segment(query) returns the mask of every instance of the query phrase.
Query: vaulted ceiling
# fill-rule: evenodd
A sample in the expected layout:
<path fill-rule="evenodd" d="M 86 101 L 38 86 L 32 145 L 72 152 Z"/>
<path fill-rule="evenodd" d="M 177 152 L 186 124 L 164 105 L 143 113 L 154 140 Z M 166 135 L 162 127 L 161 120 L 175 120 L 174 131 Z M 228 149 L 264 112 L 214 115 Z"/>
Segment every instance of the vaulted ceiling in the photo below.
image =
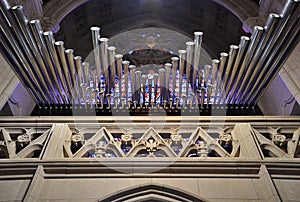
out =
<path fill-rule="evenodd" d="M 77 54 L 85 56 L 89 53 L 92 47 L 90 36 L 90 26 L 101 26 L 101 36 L 110 38 L 125 31 L 148 27 L 155 27 L 168 29 L 183 34 L 188 37 L 193 38 L 194 31 L 204 31 L 203 48 L 214 58 L 218 58 L 221 51 L 228 51 L 230 44 L 238 44 L 241 35 L 249 35 L 242 30 L 243 25 L 242 21 L 250 17 L 249 14 L 255 15 L 258 7 L 256 3 L 248 1 L 248 7 L 239 7 L 230 1 L 204 0 L 200 1 L 196 0 L 190 0 L 186 1 L 180 0 L 165 1 L 155 0 L 129 0 L 125 1 L 115 0 L 100 0 L 96 1 L 89 1 L 84 3 L 70 12 L 62 20 L 60 24 L 60 29 L 55 37 L 65 41 L 66 47 L 74 48 Z M 46 14 L 50 7 L 46 5 Z M 236 6 L 235 11 L 230 9 Z M 57 10 L 57 18 L 59 16 Z"/>

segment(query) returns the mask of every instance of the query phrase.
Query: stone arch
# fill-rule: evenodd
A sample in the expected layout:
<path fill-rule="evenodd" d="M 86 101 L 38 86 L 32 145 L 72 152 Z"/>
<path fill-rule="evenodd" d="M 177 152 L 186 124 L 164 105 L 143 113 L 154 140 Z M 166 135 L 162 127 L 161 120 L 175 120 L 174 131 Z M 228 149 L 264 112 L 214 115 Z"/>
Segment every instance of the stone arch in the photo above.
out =
<path fill-rule="evenodd" d="M 126 201 L 167 201 L 165 202 L 178 201 L 186 202 L 191 201 L 196 202 L 200 202 L 207 201 L 204 199 L 182 190 L 180 190 L 163 185 L 153 184 L 145 184 L 147 185 L 133 187 L 128 189 L 117 192 L 114 193 L 116 193 L 98 200 L 100 202 Z"/>

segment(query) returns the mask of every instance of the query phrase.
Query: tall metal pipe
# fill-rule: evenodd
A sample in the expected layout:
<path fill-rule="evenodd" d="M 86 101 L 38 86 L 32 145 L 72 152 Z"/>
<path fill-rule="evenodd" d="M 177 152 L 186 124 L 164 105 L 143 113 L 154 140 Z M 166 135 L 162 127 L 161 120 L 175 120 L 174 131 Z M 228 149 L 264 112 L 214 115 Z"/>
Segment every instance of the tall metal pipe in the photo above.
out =
<path fill-rule="evenodd" d="M 171 58 L 172 62 L 172 89 L 173 99 L 175 98 L 176 94 L 176 77 L 177 73 L 178 65 L 179 58 L 177 57 L 173 57 Z"/>
<path fill-rule="evenodd" d="M 70 84 L 73 86 L 74 92 L 74 101 L 75 103 L 79 103 L 80 101 L 78 88 L 78 84 L 77 73 L 75 68 L 74 57 L 74 50 L 72 49 L 66 49 L 65 52 L 67 57 L 68 65 L 71 76 L 72 82 L 74 83 Z"/>
<path fill-rule="evenodd" d="M 108 61 L 110 68 L 110 90 L 116 89 L 115 88 L 115 78 L 116 74 L 115 59 L 115 55 L 116 47 L 110 46 L 106 49 L 108 49 Z"/>
<path fill-rule="evenodd" d="M 238 75 L 240 71 L 244 71 L 245 70 L 240 68 L 241 64 L 241 62 L 244 58 L 246 52 L 250 41 L 250 38 L 245 36 L 242 36 L 239 45 L 239 49 L 234 65 L 232 72 L 232 75 L 235 75 L 235 77 L 231 77 L 231 79 L 228 84 L 229 88 L 228 87 L 230 94 L 228 100 L 227 98 L 227 103 L 231 103 L 231 101 L 234 95 L 233 90 L 234 92 L 237 87 L 237 80 L 236 75 Z"/>
<path fill-rule="evenodd" d="M 149 99 L 149 104 L 152 105 L 154 101 L 153 102 L 154 98 L 153 100 L 151 99 L 155 96 L 151 95 L 153 94 L 153 74 L 148 74 L 148 85 Z"/>
<path fill-rule="evenodd" d="M 98 40 L 100 37 L 100 28 L 98 27 L 92 27 L 90 28 L 92 36 L 93 50 L 94 54 L 95 64 L 97 71 L 98 76 L 100 77 L 101 73 L 100 60 L 100 55 L 99 40 Z"/>
<path fill-rule="evenodd" d="M 261 69 L 257 68 L 258 63 L 259 63 L 263 62 L 260 60 L 264 60 L 264 52 L 267 47 L 267 44 L 271 41 L 274 36 L 273 37 L 273 32 L 281 17 L 279 15 L 275 14 L 270 14 L 267 21 L 266 25 L 264 28 L 264 33 L 257 48 L 258 51 L 256 51 L 252 59 L 248 68 L 255 70 L 252 73 L 248 83 L 243 91 L 243 95 L 242 95 L 240 100 L 245 104 L 246 104 L 246 100 L 250 97 L 250 92 L 252 88 L 256 78 L 258 78 L 258 74 L 260 74 Z"/>
<path fill-rule="evenodd" d="M 110 91 L 109 86 L 110 88 L 109 76 L 108 65 L 109 67 L 108 60 L 108 39 L 106 38 L 99 38 L 100 44 L 100 48 L 101 64 L 101 68 L 103 72 L 105 78 L 106 88 L 106 92 L 108 92 Z M 101 75 L 97 75 L 99 76 L 100 79 L 101 77 Z"/>
<path fill-rule="evenodd" d="M 265 86 L 268 86 L 267 81 L 272 79 L 277 74 L 279 70 L 282 65 L 282 61 L 286 61 L 285 57 L 287 57 L 286 52 L 290 52 L 290 49 L 296 46 L 295 43 L 299 43 L 295 39 L 299 38 L 299 34 L 300 26 L 299 17 L 300 9 L 299 4 L 299 0 L 294 0 L 287 3 L 281 15 L 282 19 L 277 27 L 276 31 L 276 35 L 272 41 L 271 45 L 272 49 L 267 58 L 267 59 L 263 65 L 266 67 L 267 71 L 261 77 L 262 83 L 255 83 L 255 88 L 258 87 L 258 91 L 253 93 L 250 98 L 251 103 L 257 103 L 257 94 L 265 89 Z"/>
<path fill-rule="evenodd" d="M 142 83 L 141 81 L 142 86 L 141 89 L 142 89 L 143 99 L 143 105 L 147 104 L 146 103 L 146 84 L 148 76 L 144 74 L 143 74 L 141 78 Z"/>
<path fill-rule="evenodd" d="M 204 82 L 205 83 L 204 77 L 205 79 L 205 73 L 203 69 L 199 69 L 197 73 L 198 73 L 198 83 L 197 90 L 201 88 L 203 84 L 203 86 L 205 86 Z"/>
<path fill-rule="evenodd" d="M 300 38 L 300 33 L 299 29 L 300 25 L 299 20 L 297 24 L 295 27 L 298 27 L 298 31 L 293 31 L 289 32 L 294 34 L 293 39 L 289 41 L 289 45 L 286 48 L 286 49 L 281 52 L 280 52 L 279 56 L 276 57 L 276 61 L 273 64 L 272 70 L 268 72 L 268 74 L 264 78 L 262 82 L 258 88 L 257 92 L 253 95 L 253 100 L 252 98 L 251 104 L 257 104 L 257 103 L 271 84 L 280 70 L 283 64 L 285 64 L 286 61 L 291 52 L 295 49 L 297 43 L 299 42 Z"/>
<path fill-rule="evenodd" d="M 211 78 L 212 76 L 211 81 L 212 85 L 214 85 L 217 78 L 219 65 L 220 61 L 221 60 L 215 59 L 213 59 L 212 62 L 212 72 L 211 76 L 212 74 Z"/>
<path fill-rule="evenodd" d="M 97 72 L 96 68 L 92 67 L 91 67 L 90 71 L 91 73 L 92 85 L 92 89 L 97 89 L 98 88 L 97 84 L 98 86 L 98 81 Z"/>
<path fill-rule="evenodd" d="M 25 70 L 23 71 L 27 74 L 28 72 L 28 77 L 33 80 L 33 82 L 36 87 L 31 90 L 37 91 L 37 93 L 35 93 L 40 95 L 40 100 L 47 104 L 51 104 L 47 96 L 44 91 L 39 84 L 32 70 L 31 71 L 32 66 L 31 62 L 29 62 L 25 56 L 26 55 L 28 51 L 28 47 L 24 43 L 24 38 L 20 35 L 19 31 L 16 38 L 15 39 L 14 35 L 16 27 L 16 22 L 14 21 L 9 21 L 7 20 L 12 19 L 10 15 L 4 15 L 7 11 L 2 8 L 0 9 L 2 9 L 0 20 L 0 27 L 3 38 L 3 45 L 5 41 L 9 41 L 9 46 L 11 46 L 13 50 L 13 54 L 15 54 L 20 62 L 25 66 Z M 10 28 L 10 26 L 15 28 L 13 32 Z M 8 44 L 4 45 L 7 47 Z M 5 40 L 3 37 L 5 36 Z"/>
<path fill-rule="evenodd" d="M 70 94 L 70 97 L 72 98 L 72 102 L 74 98 L 74 94 L 71 83 L 70 78 L 69 72 L 67 64 L 65 55 L 65 51 L 64 42 L 62 41 L 58 41 L 54 43 L 59 60 L 62 66 L 63 71 L 65 80 L 66 80 L 67 87 Z"/>
<path fill-rule="evenodd" d="M 38 89 L 32 84 L 34 83 L 23 69 L 23 68 L 16 56 L 17 55 L 12 49 L 11 51 L 11 46 L 6 42 L 8 41 L 3 35 L 1 31 L 0 33 L 0 44 L 1 51 L 3 54 L 2 55 L 6 60 L 12 69 L 18 77 L 20 81 L 23 85 L 29 94 L 30 95 L 32 95 L 32 97 L 36 104 L 40 105 L 45 103 L 45 101 L 43 97 L 36 89 Z"/>
<path fill-rule="evenodd" d="M 83 71 L 82 61 L 82 57 L 80 56 L 75 56 L 74 58 L 76 71 L 77 73 L 77 86 L 79 90 L 78 93 L 79 91 L 79 101 L 81 105 L 81 98 L 86 101 L 85 95 L 85 91 L 84 86 L 81 85 L 84 84 Z M 79 88 L 80 87 L 82 88 Z"/>
<path fill-rule="evenodd" d="M 210 101 L 212 93 L 212 85 L 213 84 L 209 83 L 207 85 L 207 107 L 210 103 Z"/>
<path fill-rule="evenodd" d="M 205 65 L 204 68 L 204 69 L 205 74 L 204 79 L 207 84 L 209 80 L 210 77 L 211 79 L 211 72 L 212 68 L 211 65 Z"/>
<path fill-rule="evenodd" d="M 239 86 L 237 94 L 238 95 L 235 99 L 234 97 L 234 103 L 239 103 L 240 96 L 245 86 L 249 81 L 250 76 L 254 70 L 254 66 L 252 66 L 252 68 L 249 66 L 252 58 L 257 50 L 259 44 L 264 31 L 263 27 L 259 26 L 256 26 L 255 25 L 253 34 L 251 36 L 251 42 L 248 49 L 245 57 L 241 67 L 243 70 L 245 67 L 245 73 L 243 74 L 239 73 L 238 77 L 238 81 L 237 85 Z"/>
<path fill-rule="evenodd" d="M 194 41 L 195 45 L 194 56 L 194 61 L 193 65 L 194 69 L 198 70 L 199 68 L 201 52 L 201 48 L 203 35 L 203 32 L 196 31 L 198 32 L 194 32 Z"/>
<path fill-rule="evenodd" d="M 89 85 L 90 81 L 90 74 L 91 76 L 90 69 L 90 64 L 88 62 L 84 62 L 82 63 L 83 69 L 83 79 L 84 79 L 83 83 L 86 83 L 84 84 Z"/>
<path fill-rule="evenodd" d="M 225 66 L 227 62 L 228 58 L 228 53 L 223 52 L 221 53 L 220 54 L 220 62 L 218 74 L 217 79 L 215 95 L 214 104 L 216 104 L 216 100 L 218 95 L 219 97 L 218 104 L 220 104 L 222 99 L 222 95 L 223 95 L 222 89 L 225 89 L 222 86 L 223 79 L 223 75 L 225 71 L 223 70 L 225 70 Z"/>
<path fill-rule="evenodd" d="M 128 99 L 128 92 L 129 84 L 128 86 L 129 80 L 129 66 L 130 62 L 128 61 L 123 61 L 122 63 L 124 67 L 124 81 L 125 87 L 124 91 L 125 89 L 125 95 L 127 101 Z"/>
<path fill-rule="evenodd" d="M 29 22 L 29 26 L 34 37 L 41 55 L 42 56 L 44 60 L 46 65 L 50 71 L 51 81 L 54 81 L 55 89 L 58 91 L 61 98 L 64 104 L 68 104 L 68 99 L 65 93 L 62 92 L 62 88 L 60 84 L 58 78 L 57 80 L 57 75 L 52 61 L 51 58 L 50 52 L 48 51 L 46 43 L 43 37 L 43 33 L 40 22 L 39 20 L 32 20 Z"/>
<path fill-rule="evenodd" d="M 83 80 L 81 84 L 80 85 L 82 89 L 84 97 L 85 105 L 86 108 L 87 106 L 87 88 L 91 87 L 90 86 L 90 74 L 91 76 L 90 70 L 90 66 L 88 62 L 84 62 L 82 63 L 83 71 L 83 77 L 82 75 Z"/>
<path fill-rule="evenodd" d="M 153 74 L 154 86 L 154 104 L 158 103 L 157 102 L 158 90 L 158 80 L 159 74 L 155 73 Z"/>
<path fill-rule="evenodd" d="M 130 75 L 131 87 L 132 100 L 133 100 L 136 89 L 135 84 L 136 84 L 135 81 L 135 72 L 136 66 L 134 65 L 130 65 L 129 68 Z"/>
<path fill-rule="evenodd" d="M 60 97 L 57 93 L 55 89 L 49 76 L 48 72 L 38 48 L 33 36 L 29 28 L 28 23 L 29 22 L 25 15 L 23 11 L 23 6 L 18 5 L 20 6 L 16 6 L 12 7 L 12 11 L 14 15 L 15 19 L 19 26 L 24 38 L 26 41 L 30 49 L 29 53 L 31 58 L 31 62 L 33 65 L 33 71 L 37 74 L 38 78 L 46 90 L 47 88 L 47 92 L 53 101 L 54 105 L 55 104 L 60 102 Z"/>
<path fill-rule="evenodd" d="M 178 51 L 179 53 L 179 97 L 183 96 L 182 95 L 183 77 L 185 64 L 186 56 L 186 52 L 187 54 L 186 50 L 180 50 Z"/>
<path fill-rule="evenodd" d="M 56 71 L 62 87 L 66 97 L 67 100 L 68 98 L 68 103 L 72 102 L 71 101 L 71 97 L 70 93 L 72 92 L 69 92 L 67 86 L 66 81 L 63 76 L 62 70 L 54 44 L 55 42 L 53 35 L 54 34 L 50 31 L 48 31 L 43 33 L 43 38 L 45 42 L 47 48 L 49 52 L 49 56 L 53 64 L 53 69 L 54 67 Z"/>
<path fill-rule="evenodd" d="M 165 88 L 166 92 L 166 100 L 169 101 L 170 95 L 170 86 L 171 70 L 172 64 L 168 63 L 166 63 L 165 66 L 166 74 L 165 79 L 166 77 L 166 84 Z"/>
<path fill-rule="evenodd" d="M 166 99 L 166 80 L 165 71 L 166 73 L 165 69 L 159 69 L 159 73 L 160 81 L 159 79 L 160 92 L 161 96 L 160 94 L 160 103 L 162 104 Z"/>
<path fill-rule="evenodd" d="M 140 98 L 141 92 L 141 78 L 142 72 L 140 71 L 135 71 L 135 78 L 136 86 L 135 97 L 134 101 L 135 101 L 139 104 L 140 104 L 141 96 Z"/>
<path fill-rule="evenodd" d="M 187 45 L 186 49 L 187 53 L 186 64 L 186 90 L 188 96 L 189 81 L 190 82 L 191 69 L 193 61 L 194 48 L 195 44 L 194 42 L 186 42 L 186 47 Z"/>
<path fill-rule="evenodd" d="M 236 58 L 238 53 L 239 47 L 235 45 L 230 45 L 230 48 L 228 60 L 225 70 L 224 79 L 223 81 L 224 85 L 224 97 L 226 97 L 227 96 L 229 91 L 230 91 L 230 86 L 232 81 L 236 75 L 233 73 L 234 69 L 234 66 Z"/>
<path fill-rule="evenodd" d="M 45 94 L 48 98 L 50 103 L 55 103 L 55 99 L 51 93 L 50 94 L 50 90 L 46 84 L 44 78 L 40 78 L 41 73 L 39 69 L 38 63 L 37 63 L 35 55 L 32 54 L 33 48 L 31 42 L 31 40 L 28 35 L 26 28 L 26 24 L 28 21 L 25 16 L 23 12 L 23 7 L 21 6 L 13 6 L 15 7 L 11 8 L 12 14 L 11 14 L 7 12 L 8 15 L 4 17 L 9 20 L 9 24 L 14 31 L 14 34 L 16 34 L 19 41 L 23 49 L 25 54 L 29 61 L 29 64 L 31 64 L 30 68 L 26 69 L 28 70 L 35 81 L 37 83 L 41 84 L 42 87 L 45 92 L 46 90 L 46 94 Z"/>
<path fill-rule="evenodd" d="M 117 61 L 117 72 L 118 78 L 119 90 L 118 94 L 119 92 L 119 96 L 121 96 L 122 92 L 122 61 L 123 55 L 121 54 L 116 54 L 115 57 Z"/>

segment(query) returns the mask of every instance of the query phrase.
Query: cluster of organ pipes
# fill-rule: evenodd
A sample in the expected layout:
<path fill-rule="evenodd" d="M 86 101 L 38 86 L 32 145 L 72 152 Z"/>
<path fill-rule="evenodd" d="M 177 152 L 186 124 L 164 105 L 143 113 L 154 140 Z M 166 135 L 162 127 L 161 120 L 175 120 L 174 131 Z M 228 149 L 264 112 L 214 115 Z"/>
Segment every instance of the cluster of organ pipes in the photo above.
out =
<path fill-rule="evenodd" d="M 202 108 L 212 104 L 222 104 L 255 105 L 276 75 L 292 50 L 299 41 L 299 0 L 288 0 L 281 15 L 270 14 L 265 27 L 255 26 L 251 37 L 242 36 L 239 45 L 231 45 L 228 53 L 221 53 L 219 59 L 213 59 L 211 64 L 200 67 L 201 48 L 203 32 L 195 32 L 194 41 L 186 43 L 186 50 L 178 50 L 178 57 L 172 57 L 170 62 L 150 73 L 143 73 L 142 67 L 137 67 L 122 59 L 123 55 L 116 53 L 116 48 L 108 45 L 108 39 L 100 37 L 100 27 L 91 27 L 94 62 L 85 61 L 79 56 L 74 56 L 73 49 L 65 49 L 64 42 L 55 40 L 51 31 L 43 31 L 40 24 L 39 20 L 28 20 L 24 14 L 22 6 L 10 7 L 6 0 L 1 0 L 1 31 L 0 36 L 2 53 L 25 87 L 37 104 L 46 106 L 50 105 L 58 106 L 74 104 L 86 107 L 93 107 L 102 108 L 106 107 L 123 108 L 128 106 L 133 108 L 162 106 L 166 108 L 177 108 L 184 107 L 195 108 L 195 106 Z"/>

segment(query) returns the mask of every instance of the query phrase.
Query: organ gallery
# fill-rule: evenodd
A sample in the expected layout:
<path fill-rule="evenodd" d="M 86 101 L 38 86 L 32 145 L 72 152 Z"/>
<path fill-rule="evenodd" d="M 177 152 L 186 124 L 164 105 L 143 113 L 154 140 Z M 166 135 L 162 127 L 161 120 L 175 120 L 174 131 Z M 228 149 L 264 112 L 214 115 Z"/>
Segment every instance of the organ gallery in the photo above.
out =
<path fill-rule="evenodd" d="M 269 1 L 248 1 L 247 6 L 229 1 L 161 1 L 157 0 L 141 1 L 55 1 L 15 1 L 1 0 L 0 34 L 2 102 L 0 110 L 0 171 L 1 183 L 0 201 L 41 201 L 45 200 L 102 201 L 237 201 L 251 200 L 295 201 L 300 197 L 297 187 L 299 183 L 299 137 L 300 133 L 299 104 L 299 82 L 296 78 L 299 73 L 299 0 L 278 1 L 272 7 Z"/>

